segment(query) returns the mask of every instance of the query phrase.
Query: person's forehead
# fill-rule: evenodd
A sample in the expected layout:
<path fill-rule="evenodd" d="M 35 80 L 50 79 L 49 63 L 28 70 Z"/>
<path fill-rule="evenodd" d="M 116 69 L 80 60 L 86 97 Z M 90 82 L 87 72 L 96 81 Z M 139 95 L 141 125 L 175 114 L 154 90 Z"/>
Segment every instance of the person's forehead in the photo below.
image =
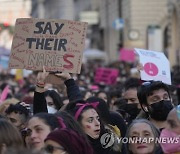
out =
<path fill-rule="evenodd" d="M 82 113 L 82 115 L 85 119 L 86 118 L 94 116 L 97 116 L 98 115 L 95 109 L 91 108 L 87 110 Z"/>
<path fill-rule="evenodd" d="M 46 96 L 46 100 L 50 100 L 53 101 L 52 97 L 48 96 Z"/>
<path fill-rule="evenodd" d="M 16 117 L 16 119 L 21 117 L 23 115 L 21 114 L 20 114 L 17 112 L 18 113 L 14 112 L 9 113 L 11 114 L 7 114 L 7 117 L 11 117 L 15 119 Z"/>
<path fill-rule="evenodd" d="M 129 89 L 124 92 L 124 96 L 130 95 L 134 94 L 137 95 L 137 89 L 133 88 L 132 88 L 130 89 Z"/>
<path fill-rule="evenodd" d="M 167 119 L 168 120 L 180 122 L 180 120 L 178 120 L 176 109 L 172 109 L 169 113 Z"/>
<path fill-rule="evenodd" d="M 131 88 L 129 88 L 125 90 L 125 92 L 130 91 L 136 91 L 137 93 L 137 88 L 133 87 Z"/>
<path fill-rule="evenodd" d="M 130 131 L 131 133 L 136 132 L 140 132 L 138 133 L 145 131 L 152 132 L 152 130 L 150 126 L 146 123 L 142 122 L 144 123 L 136 123 L 131 127 Z"/>
<path fill-rule="evenodd" d="M 44 121 L 41 119 L 37 117 L 34 117 L 30 119 L 28 123 L 28 126 L 33 126 L 38 124 L 39 125 L 46 125 Z"/>
<path fill-rule="evenodd" d="M 159 95 L 168 94 L 168 93 L 165 89 L 161 88 L 159 89 L 153 90 L 149 93 L 152 94 L 149 96 L 155 95 Z"/>

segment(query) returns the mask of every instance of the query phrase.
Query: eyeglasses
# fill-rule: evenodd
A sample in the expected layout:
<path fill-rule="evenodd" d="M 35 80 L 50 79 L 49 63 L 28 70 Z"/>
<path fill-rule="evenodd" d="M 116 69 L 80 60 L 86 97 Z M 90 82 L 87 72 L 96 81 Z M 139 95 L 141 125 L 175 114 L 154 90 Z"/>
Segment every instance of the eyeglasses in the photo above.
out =
<path fill-rule="evenodd" d="M 50 154 L 54 152 L 55 149 L 63 150 L 64 152 L 64 148 L 60 147 L 53 146 L 51 145 L 47 145 L 44 149 L 47 153 L 51 153 Z"/>

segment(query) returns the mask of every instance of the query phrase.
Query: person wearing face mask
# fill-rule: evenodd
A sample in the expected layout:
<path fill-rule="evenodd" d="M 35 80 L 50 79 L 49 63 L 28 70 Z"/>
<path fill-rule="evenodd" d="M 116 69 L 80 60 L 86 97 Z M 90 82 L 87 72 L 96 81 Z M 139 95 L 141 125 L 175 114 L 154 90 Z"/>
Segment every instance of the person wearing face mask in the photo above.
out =
<path fill-rule="evenodd" d="M 45 97 L 47 105 L 48 113 L 56 113 L 63 105 L 62 99 L 61 98 L 59 94 L 60 93 L 58 93 L 54 90 L 48 90 L 44 92 L 45 96 Z"/>
<path fill-rule="evenodd" d="M 171 101 L 171 98 L 168 86 L 162 82 L 160 81 L 149 81 L 142 83 L 142 84 L 139 88 L 137 93 L 139 101 L 144 112 L 148 115 L 148 119 L 159 129 L 162 130 L 166 125 L 166 119 L 168 114 L 173 107 L 173 105 Z"/>
<path fill-rule="evenodd" d="M 165 129 L 163 129 L 160 135 L 160 138 L 170 138 L 175 140 L 174 143 L 162 142 L 160 144 L 164 153 L 167 154 L 180 154 L 180 105 L 178 105 L 178 106 L 171 110 L 168 115 L 167 120 L 167 125 Z"/>
<path fill-rule="evenodd" d="M 49 72 L 46 72 L 45 68 L 43 68 L 43 72 L 39 72 L 37 76 L 37 81 L 34 96 L 33 109 L 33 113 L 35 114 L 41 112 L 55 113 L 63 106 L 63 103 L 59 93 L 54 90 L 45 90 L 46 79 L 49 74 Z M 37 104 L 38 106 L 38 107 L 36 106 Z M 48 105 L 45 105 L 46 104 Z"/>
<path fill-rule="evenodd" d="M 123 97 L 126 102 L 126 103 L 123 107 L 123 108 L 128 115 L 126 119 L 127 123 L 129 123 L 136 118 L 139 113 L 141 109 L 141 108 L 137 95 L 137 90 L 140 85 L 140 83 L 139 79 L 135 78 L 130 78 L 125 82 L 124 86 L 124 90 Z"/>

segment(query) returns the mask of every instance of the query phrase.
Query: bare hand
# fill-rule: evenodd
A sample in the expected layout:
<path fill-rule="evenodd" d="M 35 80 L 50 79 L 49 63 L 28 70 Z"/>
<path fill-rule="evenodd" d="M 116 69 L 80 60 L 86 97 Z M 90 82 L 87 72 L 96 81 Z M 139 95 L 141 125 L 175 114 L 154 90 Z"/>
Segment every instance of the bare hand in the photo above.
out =
<path fill-rule="evenodd" d="M 72 78 L 70 74 L 68 73 L 56 73 L 55 75 L 65 81 Z"/>
<path fill-rule="evenodd" d="M 37 76 L 37 82 L 44 83 L 45 83 L 45 80 L 49 74 L 49 72 L 46 72 L 44 65 L 43 67 L 43 72 L 39 72 Z"/>
<path fill-rule="evenodd" d="M 137 66 L 138 71 L 144 70 L 143 69 L 143 65 L 140 63 L 138 63 Z"/>

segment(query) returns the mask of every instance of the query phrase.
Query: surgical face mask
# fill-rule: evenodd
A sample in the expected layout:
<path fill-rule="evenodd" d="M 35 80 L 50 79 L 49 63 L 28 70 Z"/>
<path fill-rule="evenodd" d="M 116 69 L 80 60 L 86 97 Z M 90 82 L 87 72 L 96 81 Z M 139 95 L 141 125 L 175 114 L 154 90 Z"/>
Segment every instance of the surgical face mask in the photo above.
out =
<path fill-rule="evenodd" d="M 166 129 L 163 129 L 160 135 L 160 138 L 162 138 L 162 142 L 160 144 L 164 153 L 169 153 L 167 154 L 173 153 L 180 152 L 180 136 L 174 132 L 171 131 Z"/>
<path fill-rule="evenodd" d="M 140 110 L 141 109 L 138 109 L 137 105 L 138 107 L 138 103 L 133 103 L 135 104 L 126 104 L 125 109 L 125 110 L 130 116 L 130 117 L 132 120 L 135 119 L 138 114 L 139 114 Z"/>
<path fill-rule="evenodd" d="M 160 101 L 150 105 L 149 112 L 151 118 L 158 121 L 165 121 L 167 117 L 168 114 L 173 107 L 173 106 L 170 100 L 162 100 Z"/>
<path fill-rule="evenodd" d="M 57 112 L 57 109 L 54 108 L 50 106 L 47 106 L 48 112 L 48 113 L 52 113 L 53 114 Z"/>

